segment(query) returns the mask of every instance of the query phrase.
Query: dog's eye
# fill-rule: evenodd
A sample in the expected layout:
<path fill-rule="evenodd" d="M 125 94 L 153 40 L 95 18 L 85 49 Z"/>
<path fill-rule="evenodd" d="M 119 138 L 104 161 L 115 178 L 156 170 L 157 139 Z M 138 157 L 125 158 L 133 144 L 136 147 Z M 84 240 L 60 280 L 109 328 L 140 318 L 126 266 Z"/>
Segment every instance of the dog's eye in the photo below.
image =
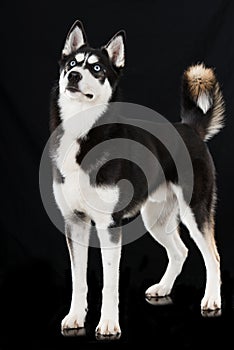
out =
<path fill-rule="evenodd" d="M 73 59 L 70 63 L 71 68 L 72 67 L 76 65 L 76 61 L 74 60 Z"/>
<path fill-rule="evenodd" d="M 99 72 L 101 69 L 100 65 L 96 64 L 97 65 L 94 65 L 93 69 L 97 72 Z"/>

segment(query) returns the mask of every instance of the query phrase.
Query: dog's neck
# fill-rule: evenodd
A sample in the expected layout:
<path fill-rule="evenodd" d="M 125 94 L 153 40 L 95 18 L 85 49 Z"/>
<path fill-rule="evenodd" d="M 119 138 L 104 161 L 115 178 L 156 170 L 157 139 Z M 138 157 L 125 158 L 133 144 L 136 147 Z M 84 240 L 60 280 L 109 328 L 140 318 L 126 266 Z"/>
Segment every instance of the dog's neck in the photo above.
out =
<path fill-rule="evenodd" d="M 104 114 L 108 107 L 108 103 L 90 105 L 90 103 L 82 103 L 75 100 L 69 99 L 68 101 L 67 97 L 60 95 L 58 103 L 59 103 L 61 120 L 62 120 L 63 128 L 76 135 L 77 138 L 85 137 L 89 131 L 98 119 Z"/>

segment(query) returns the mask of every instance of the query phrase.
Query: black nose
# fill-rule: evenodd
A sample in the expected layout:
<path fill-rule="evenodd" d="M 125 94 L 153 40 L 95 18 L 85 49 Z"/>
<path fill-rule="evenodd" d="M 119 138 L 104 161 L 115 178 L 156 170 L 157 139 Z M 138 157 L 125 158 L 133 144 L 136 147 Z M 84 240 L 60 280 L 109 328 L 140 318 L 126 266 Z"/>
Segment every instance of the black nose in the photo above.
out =
<path fill-rule="evenodd" d="M 82 76 L 79 72 L 75 71 L 73 71 L 69 73 L 68 78 L 69 82 L 73 82 L 75 83 L 79 82 L 82 78 Z"/>

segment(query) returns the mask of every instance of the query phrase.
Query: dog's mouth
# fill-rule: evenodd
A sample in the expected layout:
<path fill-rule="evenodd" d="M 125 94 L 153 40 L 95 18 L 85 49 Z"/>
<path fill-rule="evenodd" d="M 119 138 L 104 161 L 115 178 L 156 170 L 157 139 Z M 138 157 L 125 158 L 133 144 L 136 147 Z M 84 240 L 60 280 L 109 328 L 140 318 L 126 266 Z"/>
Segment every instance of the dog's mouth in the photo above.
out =
<path fill-rule="evenodd" d="M 71 92 L 74 93 L 80 93 L 85 96 L 89 99 L 91 99 L 89 100 L 93 99 L 94 95 L 90 93 L 86 93 L 88 94 L 82 92 L 78 87 L 74 86 L 67 86 L 67 88 L 66 89 Z"/>
<path fill-rule="evenodd" d="M 68 86 L 67 89 L 68 91 L 76 93 L 74 92 L 82 92 L 76 87 L 72 86 Z"/>

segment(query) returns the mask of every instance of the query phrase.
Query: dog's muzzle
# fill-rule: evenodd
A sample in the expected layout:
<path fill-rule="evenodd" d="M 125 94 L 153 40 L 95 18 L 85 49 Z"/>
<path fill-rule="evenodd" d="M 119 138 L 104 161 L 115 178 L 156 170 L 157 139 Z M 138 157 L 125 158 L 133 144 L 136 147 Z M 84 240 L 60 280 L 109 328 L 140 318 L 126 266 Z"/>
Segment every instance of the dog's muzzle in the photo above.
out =
<path fill-rule="evenodd" d="M 78 85 L 81 79 L 82 79 L 82 75 L 79 72 L 75 71 L 71 71 L 68 75 L 68 81 L 67 90 L 69 90 L 71 92 L 79 92 L 81 93 L 89 99 L 91 99 L 93 98 L 93 94 L 86 94 L 84 93 L 80 90 Z"/>
<path fill-rule="evenodd" d="M 78 84 L 81 79 L 82 79 L 82 75 L 78 72 L 77 71 L 73 71 L 69 73 L 68 78 L 68 84 L 67 89 L 72 92 L 80 92 L 79 87 L 78 89 Z"/>

